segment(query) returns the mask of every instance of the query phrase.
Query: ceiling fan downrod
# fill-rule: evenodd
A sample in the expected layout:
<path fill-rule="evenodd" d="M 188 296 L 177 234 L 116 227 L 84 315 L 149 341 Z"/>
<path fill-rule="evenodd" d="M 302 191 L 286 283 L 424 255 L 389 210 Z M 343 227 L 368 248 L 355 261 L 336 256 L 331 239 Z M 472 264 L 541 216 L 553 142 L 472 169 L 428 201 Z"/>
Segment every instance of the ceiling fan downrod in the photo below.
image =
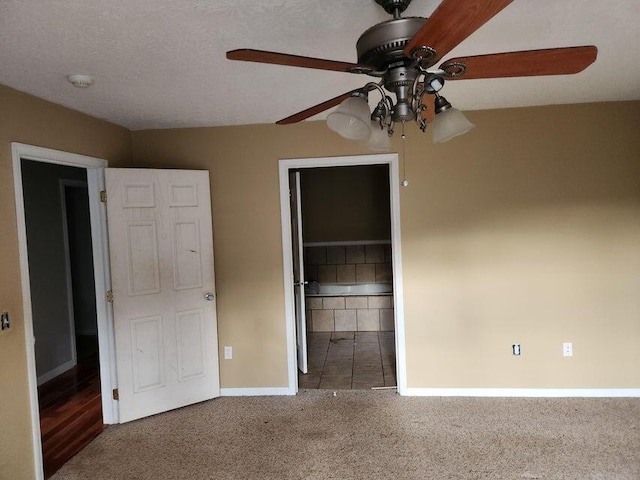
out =
<path fill-rule="evenodd" d="M 387 13 L 392 15 L 396 18 L 399 18 L 402 13 L 404 12 L 411 2 L 413 0 L 375 0 Z"/>

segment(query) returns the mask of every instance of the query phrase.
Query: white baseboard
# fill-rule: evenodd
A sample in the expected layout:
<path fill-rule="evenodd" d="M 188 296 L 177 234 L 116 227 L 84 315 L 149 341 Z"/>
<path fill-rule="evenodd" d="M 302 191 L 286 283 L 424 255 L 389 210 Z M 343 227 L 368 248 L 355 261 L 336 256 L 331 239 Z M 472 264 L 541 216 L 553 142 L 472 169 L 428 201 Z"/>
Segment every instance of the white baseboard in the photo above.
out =
<path fill-rule="evenodd" d="M 525 388 L 408 388 L 401 394 L 405 396 L 426 397 L 490 397 L 553 398 L 634 398 L 640 397 L 640 388 L 620 389 L 574 389 L 540 388 L 529 389 Z M 272 396 L 295 395 L 295 391 L 286 387 L 277 387 L 275 388 L 220 388 L 221 396 Z"/>
<path fill-rule="evenodd" d="M 37 387 L 56 377 L 69 370 L 77 364 L 72 360 L 71 360 L 59 366 L 54 369 L 47 372 L 42 375 L 38 376 L 37 381 Z"/>
<path fill-rule="evenodd" d="M 559 398 L 602 398 L 625 397 L 640 397 L 640 388 L 589 389 L 538 388 L 528 389 L 530 388 L 407 388 L 404 394 L 408 396 L 435 397 L 520 397 Z"/>
<path fill-rule="evenodd" d="M 220 392 L 222 396 L 273 396 L 294 395 L 297 393 L 288 387 L 278 387 L 272 388 L 266 387 L 268 388 L 221 388 Z"/>

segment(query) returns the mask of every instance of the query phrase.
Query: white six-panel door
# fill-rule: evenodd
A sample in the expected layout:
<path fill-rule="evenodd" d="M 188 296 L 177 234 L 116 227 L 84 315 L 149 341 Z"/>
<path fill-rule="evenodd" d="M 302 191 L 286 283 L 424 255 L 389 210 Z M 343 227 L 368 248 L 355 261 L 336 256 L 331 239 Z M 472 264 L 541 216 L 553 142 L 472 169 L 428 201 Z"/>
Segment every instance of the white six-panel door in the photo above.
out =
<path fill-rule="evenodd" d="M 216 397 L 220 395 L 212 231 L 208 171 L 133 169 L 106 169 L 107 211 L 112 282 L 120 421 L 125 422 Z"/>

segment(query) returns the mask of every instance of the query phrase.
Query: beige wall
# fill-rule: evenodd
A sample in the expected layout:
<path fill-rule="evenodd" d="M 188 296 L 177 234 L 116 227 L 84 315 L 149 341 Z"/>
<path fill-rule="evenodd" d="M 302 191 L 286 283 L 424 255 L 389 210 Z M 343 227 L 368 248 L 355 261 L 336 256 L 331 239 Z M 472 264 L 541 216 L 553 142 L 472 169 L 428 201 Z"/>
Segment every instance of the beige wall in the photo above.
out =
<path fill-rule="evenodd" d="M 428 149 L 420 159 L 412 152 L 410 167 L 411 186 L 402 193 L 402 221 L 409 385 L 415 387 L 491 387 L 640 388 L 640 379 L 640 241 L 640 137 L 636 131 L 640 120 L 640 102 L 473 112 L 470 116 L 478 127 L 467 136 Z M 561 357 L 561 342 L 574 342 L 574 358 Z M 522 344 L 522 357 L 511 357 L 510 345 L 516 342 Z"/>
<path fill-rule="evenodd" d="M 389 165 L 374 165 L 372 166 L 361 166 L 303 169 L 301 173 L 302 206 L 303 224 L 303 239 L 305 243 L 310 242 L 379 240 L 391 240 L 389 182 Z"/>
<path fill-rule="evenodd" d="M 407 171 L 410 187 L 401 189 L 403 276 L 405 291 L 408 377 L 409 387 L 565 387 L 640 388 L 640 349 L 640 248 L 640 135 L 640 102 L 469 112 L 477 127 L 472 133 L 436 147 L 413 127 L 408 130 Z M 234 360 L 221 360 L 222 387 L 284 387 L 287 382 L 277 159 L 367 154 L 355 143 L 340 139 L 318 121 L 283 127 L 272 125 L 133 132 L 0 86 L 0 290 L 0 310 L 11 312 L 14 328 L 0 337 L 0 441 L 0 478 L 26 479 L 32 476 L 28 396 L 10 144 L 11 140 L 106 158 L 112 166 L 176 167 L 211 170 L 220 345 L 234 345 Z M 574 341 L 574 358 L 563 360 L 559 350 L 563 341 Z M 511 342 L 522 343 L 523 356 L 515 359 L 509 354 Z"/>
<path fill-rule="evenodd" d="M 0 459 L 0 478 L 20 480 L 33 478 L 33 462 L 31 438 L 23 316 L 18 253 L 11 146 L 11 142 L 18 142 L 104 158 L 114 163 L 128 160 L 131 149 L 131 134 L 125 129 L 64 108 L 5 87 L 0 87 L 0 311 L 9 311 L 13 328 L 0 334 Z"/>
<path fill-rule="evenodd" d="M 477 128 L 467 135 L 437 146 L 413 127 L 408 131 L 407 174 L 411 186 L 401 189 L 403 277 L 405 293 L 408 387 L 595 387 L 640 388 L 640 354 L 635 345 L 640 337 L 640 189 L 640 136 L 636 135 L 640 117 L 640 102 L 629 102 L 469 112 Z M 317 121 L 285 127 L 272 125 L 133 132 L 134 157 L 137 165 L 210 169 L 211 175 L 220 343 L 234 346 L 234 360 L 221 360 L 222 387 L 283 387 L 287 383 L 278 184 L 278 159 L 367 153 L 354 143 L 342 140 Z M 574 358 L 561 358 L 561 343 L 574 342 Z M 522 344 L 522 357 L 511 356 L 511 343 Z"/>

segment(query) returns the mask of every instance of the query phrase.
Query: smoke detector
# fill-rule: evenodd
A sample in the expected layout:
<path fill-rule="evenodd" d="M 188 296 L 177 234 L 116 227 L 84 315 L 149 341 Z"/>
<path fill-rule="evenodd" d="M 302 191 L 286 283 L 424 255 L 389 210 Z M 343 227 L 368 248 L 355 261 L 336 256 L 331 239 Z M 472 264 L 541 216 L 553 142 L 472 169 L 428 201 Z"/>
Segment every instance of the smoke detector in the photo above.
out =
<path fill-rule="evenodd" d="M 78 74 L 72 74 L 67 76 L 68 81 L 75 87 L 80 88 L 87 88 L 93 84 L 94 80 L 93 76 Z"/>

